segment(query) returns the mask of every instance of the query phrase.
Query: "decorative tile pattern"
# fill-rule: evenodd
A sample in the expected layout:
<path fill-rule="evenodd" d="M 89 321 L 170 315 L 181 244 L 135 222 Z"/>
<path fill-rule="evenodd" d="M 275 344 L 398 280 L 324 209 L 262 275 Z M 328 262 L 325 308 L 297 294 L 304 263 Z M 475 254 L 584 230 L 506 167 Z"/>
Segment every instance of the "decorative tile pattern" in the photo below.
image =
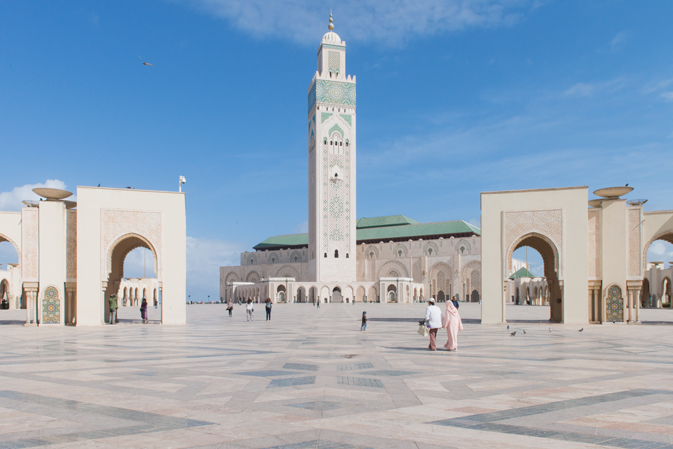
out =
<path fill-rule="evenodd" d="M 334 124 L 329 130 L 328 135 L 331 136 L 332 136 L 335 131 L 339 133 L 342 139 L 345 135 L 345 134 L 343 130 L 338 124 Z"/>
<path fill-rule="evenodd" d="M 352 126 L 352 122 L 351 121 L 352 116 L 348 114 L 340 114 L 341 117 L 347 122 L 349 126 Z"/>
<path fill-rule="evenodd" d="M 322 43 L 319 49 L 320 52 L 320 48 L 324 49 L 328 49 L 345 50 L 345 45 L 332 44 Z"/>
<path fill-rule="evenodd" d="M 318 365 L 308 364 L 287 363 L 282 367 L 285 369 L 305 370 L 310 371 L 318 371 L 319 368 Z"/>
<path fill-rule="evenodd" d="M 321 124 L 323 123 L 333 115 L 333 113 L 323 112 L 321 114 Z"/>
<path fill-rule="evenodd" d="M 316 401 L 312 402 L 306 402 L 295 404 L 289 404 L 286 406 L 292 407 L 299 408 L 316 411 L 322 411 L 338 409 L 342 407 L 340 403 L 336 402 L 324 401 Z"/>
<path fill-rule="evenodd" d="M 382 381 L 378 379 L 358 378 L 342 376 L 337 376 L 337 383 L 347 385 L 368 387 L 377 388 L 384 388 Z"/>
<path fill-rule="evenodd" d="M 275 379 L 268 384 L 267 388 L 274 388 L 290 386 L 310 385 L 315 383 L 316 376 L 307 376 L 305 377 L 299 377 L 289 378 Z"/>
<path fill-rule="evenodd" d="M 43 307 L 43 324 L 60 324 L 60 302 L 58 290 L 54 286 L 49 286 L 44 290 Z"/>
<path fill-rule="evenodd" d="M 276 377 L 297 374 L 299 374 L 295 372 L 275 370 L 262 370 L 258 371 L 240 372 L 235 374 L 241 375 L 261 377 Z"/>
<path fill-rule="evenodd" d="M 337 370 L 340 371 L 360 370 L 373 368 L 373 365 L 369 362 L 364 362 L 366 363 L 348 364 L 344 364 L 338 365 Z"/>
<path fill-rule="evenodd" d="M 613 285 L 608 288 L 608 292 L 606 300 L 606 317 L 608 322 L 614 321 L 615 322 L 623 322 L 623 314 L 624 300 L 622 294 L 622 289 L 617 285 Z"/>
<path fill-rule="evenodd" d="M 308 98 L 308 111 L 310 112 L 316 104 L 320 104 L 330 107 L 350 107 L 354 108 L 356 105 L 356 84 L 352 82 L 334 81 L 320 79 L 316 79 L 309 91 Z"/>

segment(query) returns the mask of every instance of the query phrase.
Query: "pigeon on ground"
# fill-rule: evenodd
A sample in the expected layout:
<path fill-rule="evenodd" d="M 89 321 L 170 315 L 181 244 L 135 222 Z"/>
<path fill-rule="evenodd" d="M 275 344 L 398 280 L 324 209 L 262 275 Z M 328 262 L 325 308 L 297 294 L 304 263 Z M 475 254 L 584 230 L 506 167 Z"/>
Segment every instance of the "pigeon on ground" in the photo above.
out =
<path fill-rule="evenodd" d="M 548 332 L 552 332 L 551 328 L 547 329 L 550 331 Z"/>
<path fill-rule="evenodd" d="M 507 327 L 508 331 L 510 328 L 510 327 L 508 324 Z"/>
<path fill-rule="evenodd" d="M 515 331 L 510 334 L 511 336 L 515 336 L 515 335 L 517 331 Z"/>
<path fill-rule="evenodd" d="M 582 328 L 577 332 L 583 332 L 584 329 Z"/>
<path fill-rule="evenodd" d="M 526 331 L 524 330 L 522 331 L 524 335 L 526 335 Z"/>
<path fill-rule="evenodd" d="M 143 58 L 141 57 L 139 57 L 141 60 L 143 64 L 143 65 L 148 66 L 153 66 L 153 64 L 145 62 Z"/>

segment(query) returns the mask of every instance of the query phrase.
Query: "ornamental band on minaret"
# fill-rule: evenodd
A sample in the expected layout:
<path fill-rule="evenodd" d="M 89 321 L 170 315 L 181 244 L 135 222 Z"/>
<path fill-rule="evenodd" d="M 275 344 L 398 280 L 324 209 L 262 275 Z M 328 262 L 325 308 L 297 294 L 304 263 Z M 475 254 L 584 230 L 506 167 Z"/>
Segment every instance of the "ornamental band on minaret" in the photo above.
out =
<path fill-rule="evenodd" d="M 317 52 L 318 69 L 310 85 L 308 95 L 309 197 L 309 280 L 322 282 L 345 281 L 356 281 L 356 261 L 354 252 L 356 245 L 356 90 L 355 77 L 346 76 L 346 45 L 334 31 L 333 19 L 330 13 L 329 30 L 323 37 Z"/>

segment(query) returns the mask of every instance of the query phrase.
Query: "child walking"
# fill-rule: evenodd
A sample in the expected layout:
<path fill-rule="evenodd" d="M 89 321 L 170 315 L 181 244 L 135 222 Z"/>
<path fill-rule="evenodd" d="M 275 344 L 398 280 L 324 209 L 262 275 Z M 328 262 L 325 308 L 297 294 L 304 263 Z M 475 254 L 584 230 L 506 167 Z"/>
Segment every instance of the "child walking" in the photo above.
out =
<path fill-rule="evenodd" d="M 362 320 L 361 331 L 365 331 L 367 326 L 367 318 L 366 311 L 363 311 L 362 318 Z"/>

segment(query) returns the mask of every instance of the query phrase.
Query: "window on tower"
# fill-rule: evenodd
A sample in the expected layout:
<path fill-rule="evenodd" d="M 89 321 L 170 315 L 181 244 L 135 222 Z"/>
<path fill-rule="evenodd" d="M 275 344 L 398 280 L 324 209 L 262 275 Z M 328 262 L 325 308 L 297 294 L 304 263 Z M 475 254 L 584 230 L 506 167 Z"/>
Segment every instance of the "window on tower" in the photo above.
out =
<path fill-rule="evenodd" d="M 336 258 L 340 257 L 339 256 L 338 250 L 335 250 L 334 257 Z"/>

